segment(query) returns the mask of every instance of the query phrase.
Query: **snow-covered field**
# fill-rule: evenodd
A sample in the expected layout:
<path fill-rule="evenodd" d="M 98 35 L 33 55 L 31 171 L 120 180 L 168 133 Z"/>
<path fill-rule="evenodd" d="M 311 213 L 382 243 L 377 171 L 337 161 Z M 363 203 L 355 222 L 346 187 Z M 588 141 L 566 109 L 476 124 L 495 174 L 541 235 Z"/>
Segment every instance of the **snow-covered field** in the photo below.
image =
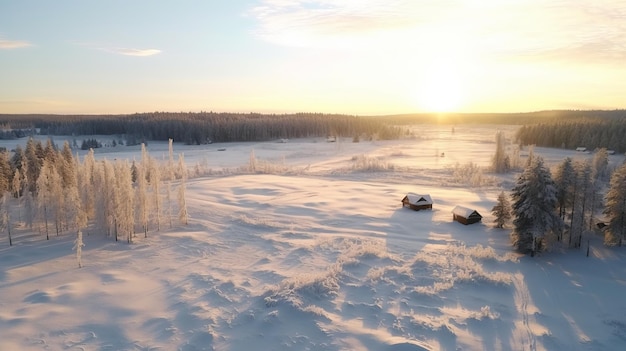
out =
<path fill-rule="evenodd" d="M 49 239 L 15 227 L 15 246 L 9 247 L 5 232 L 0 237 L 0 350 L 418 350 L 626 350 L 626 248 L 603 248 L 600 237 L 591 237 L 590 256 L 586 257 L 586 247 L 543 254 L 533 258 L 517 255 L 510 250 L 508 229 L 493 229 L 491 211 L 499 192 L 510 189 L 516 174 L 500 176 L 486 172 L 466 178 L 461 171 L 469 162 L 486 168 L 494 151 L 496 126 L 458 126 L 452 131 L 450 126 L 417 126 L 411 139 L 354 142 L 347 138 L 332 144 L 321 138 L 276 142 L 215 144 L 199 146 L 174 145 L 174 151 L 184 153 L 191 174 L 203 175 L 189 180 L 186 193 L 191 222 L 136 237 L 134 244 L 114 241 L 93 230 L 83 238 L 82 268 L 77 268 L 72 233 Z M 434 201 L 433 210 L 417 212 L 401 207 L 401 199 L 409 192 L 430 194 Z M 466 226 L 452 221 L 451 209 L 458 204 L 473 208 L 484 216 L 482 223 Z M 97 149 L 97 158 L 139 158 L 139 146 Z M 592 157 L 575 151 L 535 148 L 550 166 L 566 157 Z M 150 142 L 147 149 L 155 159 L 167 154 L 167 143 Z M 252 154 L 257 162 L 257 174 L 245 172 Z M 612 165 L 623 163 L 623 156 L 609 156 Z M 3 142 L 9 149 L 25 140 Z M 510 136 L 515 127 L 501 127 Z"/>

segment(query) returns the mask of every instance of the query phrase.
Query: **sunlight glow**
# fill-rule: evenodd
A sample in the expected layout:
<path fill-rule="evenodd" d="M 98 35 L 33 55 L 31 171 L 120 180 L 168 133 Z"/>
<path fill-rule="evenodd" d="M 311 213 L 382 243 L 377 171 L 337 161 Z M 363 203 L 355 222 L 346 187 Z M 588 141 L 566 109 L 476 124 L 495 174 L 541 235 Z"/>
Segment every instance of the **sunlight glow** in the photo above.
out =
<path fill-rule="evenodd" d="M 465 97 L 462 84 L 462 80 L 458 70 L 454 63 L 443 61 L 430 66 L 419 79 L 416 96 L 418 108 L 426 112 L 451 112 L 460 108 L 464 102 Z"/>

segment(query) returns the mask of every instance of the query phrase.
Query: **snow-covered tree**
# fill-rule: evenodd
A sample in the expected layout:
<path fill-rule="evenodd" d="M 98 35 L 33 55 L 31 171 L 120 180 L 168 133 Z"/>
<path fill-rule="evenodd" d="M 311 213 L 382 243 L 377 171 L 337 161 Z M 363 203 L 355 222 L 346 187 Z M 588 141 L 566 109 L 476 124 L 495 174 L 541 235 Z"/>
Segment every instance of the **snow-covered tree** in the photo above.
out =
<path fill-rule="evenodd" d="M 513 221 L 514 229 L 511 236 L 514 247 L 521 252 L 528 252 L 532 255 L 543 250 L 549 242 L 550 235 L 558 232 L 562 226 L 562 221 L 556 212 L 557 200 L 557 190 L 549 170 L 544 165 L 543 159 L 538 156 L 534 156 L 531 162 L 519 177 L 512 191 L 514 221 Z"/>
<path fill-rule="evenodd" d="M 492 213 L 495 217 L 494 222 L 496 224 L 496 228 L 503 228 L 506 223 L 511 219 L 511 206 L 509 202 L 505 193 L 501 192 L 498 197 L 496 205 L 492 209 Z"/>
<path fill-rule="evenodd" d="M 22 168 L 26 170 L 25 175 L 28 181 L 28 189 L 33 192 L 36 190 L 36 183 L 39 178 L 39 174 L 43 163 L 43 148 L 40 141 L 36 141 L 30 137 L 26 144 L 24 152 L 25 167 Z"/>
<path fill-rule="evenodd" d="M 606 181 L 609 175 L 608 162 L 608 152 L 606 148 L 601 148 L 596 151 L 593 158 L 592 166 L 594 173 L 594 178 L 595 178 L 601 181 Z"/>
<path fill-rule="evenodd" d="M 152 191 L 152 205 L 154 218 L 156 225 L 158 231 L 160 231 L 160 226 L 163 207 L 162 203 L 161 194 L 161 174 L 160 169 L 158 163 L 154 160 L 150 159 L 149 164 L 149 184 Z"/>
<path fill-rule="evenodd" d="M 170 180 L 166 180 L 165 189 L 166 187 L 166 196 L 165 200 L 166 204 L 165 209 L 167 218 L 169 223 L 169 226 L 171 229 L 173 225 L 172 220 L 172 189 L 171 182 Z"/>
<path fill-rule="evenodd" d="M 12 246 L 11 226 L 10 213 L 10 198 L 12 197 L 10 192 L 6 190 L 0 199 L 0 230 L 7 230 L 9 245 Z"/>
<path fill-rule="evenodd" d="M 24 211 L 24 221 L 27 227 L 31 229 L 33 228 L 34 223 L 37 216 L 37 207 L 33 196 L 31 192 L 26 189 L 23 195 Z"/>
<path fill-rule="evenodd" d="M 9 190 L 11 187 L 12 176 L 12 172 L 11 167 L 9 161 L 8 152 L 2 151 L 0 154 L 0 194 L 4 194 L 4 192 Z"/>
<path fill-rule="evenodd" d="M 80 268 L 82 268 L 82 247 L 86 245 L 83 242 L 83 235 L 81 230 L 78 230 L 76 239 L 75 239 L 73 248 L 76 252 L 76 256 L 79 269 Z"/>
<path fill-rule="evenodd" d="M 570 157 L 566 157 L 558 166 L 554 175 L 554 180 L 557 191 L 557 199 L 560 217 L 564 218 L 566 213 L 566 209 L 571 206 L 573 198 L 575 195 L 576 172 L 575 172 L 572 160 Z"/>
<path fill-rule="evenodd" d="M 125 235 L 128 243 L 132 243 L 134 232 L 134 200 L 135 196 L 132 181 L 131 168 L 127 161 L 117 161 L 114 166 L 115 172 L 115 179 L 116 183 L 115 194 L 116 199 L 115 206 L 115 216 L 117 228 Z"/>
<path fill-rule="evenodd" d="M 84 213 L 87 219 L 93 219 L 95 215 L 95 203 L 96 199 L 95 188 L 96 174 L 95 176 L 96 168 L 96 164 L 93 149 L 90 149 L 88 153 L 85 156 L 82 163 L 77 163 L 77 179 L 81 204 Z"/>
<path fill-rule="evenodd" d="M 168 139 L 168 165 L 167 169 L 168 173 L 168 180 L 171 180 L 170 181 L 175 179 L 174 159 L 173 152 L 173 139 L 169 138 L 171 139 Z"/>
<path fill-rule="evenodd" d="M 492 160 L 492 167 L 495 173 L 504 173 L 510 171 L 510 161 L 505 149 L 506 142 L 504 133 L 502 131 L 498 131 L 495 136 L 496 142 L 496 150 Z"/>
<path fill-rule="evenodd" d="M 18 218 L 18 222 L 21 222 L 21 209 L 23 197 L 22 196 L 23 191 L 22 190 L 21 174 L 19 170 L 20 169 L 15 169 L 15 172 L 12 181 L 13 196 L 17 198 L 18 203 L 17 204 Z"/>
<path fill-rule="evenodd" d="M 610 186 L 605 198 L 606 206 L 605 204 L 604 213 L 607 218 L 608 222 L 605 232 L 604 244 L 609 245 L 617 245 L 621 246 L 626 233 L 626 164 L 622 164 L 612 175 L 610 181 Z"/>
<path fill-rule="evenodd" d="M 41 167 L 41 171 L 37 180 L 36 185 L 37 194 L 36 201 L 38 209 L 40 209 L 40 215 L 43 217 L 46 239 L 49 240 L 49 218 L 51 210 L 54 207 L 53 202 L 54 193 L 53 189 L 55 180 L 53 173 L 57 173 L 52 165 L 45 161 Z"/>
<path fill-rule="evenodd" d="M 187 225 L 188 223 L 188 214 L 186 200 L 186 178 L 187 178 L 185 165 L 184 160 L 184 155 L 180 154 L 179 157 L 179 174 L 181 174 L 181 179 L 178 191 L 179 213 L 179 219 L 182 224 Z"/>
<path fill-rule="evenodd" d="M 136 180 L 136 213 L 138 217 L 138 221 L 141 225 L 145 237 L 147 238 L 149 219 L 148 195 L 146 175 L 146 168 L 142 165 L 134 167 L 136 174 L 135 178 Z"/>
<path fill-rule="evenodd" d="M 99 167 L 97 183 L 98 195 L 97 203 L 99 215 L 97 217 L 100 227 L 103 228 L 108 236 L 114 235 L 117 242 L 118 239 L 117 222 L 116 216 L 116 205 L 118 202 L 116 187 L 117 186 L 115 176 L 114 166 L 111 162 L 105 159 L 102 162 Z"/>

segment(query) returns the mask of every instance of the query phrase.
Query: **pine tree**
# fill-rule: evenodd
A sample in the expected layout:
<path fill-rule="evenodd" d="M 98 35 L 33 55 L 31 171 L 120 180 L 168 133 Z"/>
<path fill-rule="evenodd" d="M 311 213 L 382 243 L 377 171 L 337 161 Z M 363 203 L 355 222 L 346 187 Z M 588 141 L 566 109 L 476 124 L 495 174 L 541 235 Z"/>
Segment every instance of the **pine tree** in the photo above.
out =
<path fill-rule="evenodd" d="M 586 221 L 592 222 L 593 212 L 593 203 L 595 198 L 596 190 L 592 177 L 592 171 L 591 164 L 587 161 L 582 162 L 576 162 L 574 166 L 576 173 L 576 180 L 574 192 L 575 196 L 572 205 L 572 210 L 570 220 L 570 227 L 569 246 L 580 247 L 582 241 L 582 237 L 585 232 L 586 225 Z"/>
<path fill-rule="evenodd" d="M 29 139 L 26 144 L 26 147 L 24 153 L 25 163 L 25 167 L 23 167 L 26 171 L 25 176 L 29 182 L 28 185 L 28 189 L 32 192 L 36 191 L 36 183 L 39 178 L 39 176 L 43 162 L 43 149 L 40 142 L 30 138 Z"/>
<path fill-rule="evenodd" d="M 496 224 L 496 228 L 503 228 L 506 223 L 511 219 L 511 206 L 504 192 L 501 192 L 498 197 L 496 205 L 492 209 L 492 213 L 495 217 L 494 222 Z"/>
<path fill-rule="evenodd" d="M 559 165 L 555 171 L 554 180 L 557 191 L 557 199 L 559 210 L 559 215 L 562 219 L 565 217 L 566 209 L 571 205 L 575 190 L 576 175 L 571 158 L 567 156 Z"/>
<path fill-rule="evenodd" d="M 542 251 L 549 242 L 550 235 L 558 232 L 562 227 L 562 221 L 556 212 L 557 198 L 557 190 L 549 171 L 544 165 L 543 159 L 538 156 L 534 156 L 531 162 L 519 177 L 512 192 L 514 219 L 513 223 L 514 227 L 511 237 L 514 247 L 521 252 L 530 253 L 533 257 L 536 252 Z"/>
<path fill-rule="evenodd" d="M 622 164 L 611 176 L 609 189 L 605 197 L 606 205 L 603 211 L 608 220 L 608 224 L 605 230 L 605 234 L 604 243 L 607 245 L 617 245 L 621 246 L 623 239 L 626 234 L 626 164 Z"/>

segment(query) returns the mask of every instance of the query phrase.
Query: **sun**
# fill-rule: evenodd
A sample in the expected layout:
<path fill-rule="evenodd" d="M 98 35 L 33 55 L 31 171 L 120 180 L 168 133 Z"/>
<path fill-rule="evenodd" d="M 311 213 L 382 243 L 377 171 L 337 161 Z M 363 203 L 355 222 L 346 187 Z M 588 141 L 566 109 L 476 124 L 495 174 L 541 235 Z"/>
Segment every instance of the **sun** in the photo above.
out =
<path fill-rule="evenodd" d="M 419 78 L 416 98 L 417 107 L 424 112 L 456 112 L 462 105 L 464 101 L 464 96 L 461 77 L 453 65 L 449 63 L 441 62 L 427 68 Z"/>

